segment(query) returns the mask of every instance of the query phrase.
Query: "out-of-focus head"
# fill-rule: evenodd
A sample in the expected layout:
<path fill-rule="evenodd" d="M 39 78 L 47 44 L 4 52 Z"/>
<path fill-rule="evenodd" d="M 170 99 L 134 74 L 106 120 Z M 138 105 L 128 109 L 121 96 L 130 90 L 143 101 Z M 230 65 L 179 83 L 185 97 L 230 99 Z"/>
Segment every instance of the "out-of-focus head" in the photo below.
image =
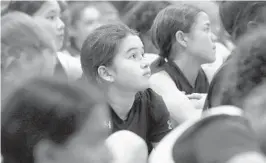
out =
<path fill-rule="evenodd" d="M 110 24 L 108 25 L 104 25 L 94 30 L 94 32 L 90 33 L 83 45 L 81 52 L 81 64 L 85 75 L 88 79 L 98 83 L 98 84 L 111 85 L 123 90 L 132 91 L 139 91 L 148 88 L 148 79 L 150 75 L 150 69 L 148 63 L 144 59 L 144 48 L 142 42 L 136 32 L 132 30 L 123 24 Z"/>
<path fill-rule="evenodd" d="M 130 131 L 125 130 L 121 130 L 121 131 L 116 132 L 111 135 L 106 139 L 106 143 L 113 155 L 113 159 L 112 163 L 146 163 L 148 158 L 148 149 L 145 141 L 140 137 L 134 133 Z"/>
<path fill-rule="evenodd" d="M 72 2 L 74 3 L 70 5 L 69 11 L 70 9 L 70 35 L 75 41 L 76 42 L 71 42 L 71 44 L 80 44 L 78 45 L 74 45 L 79 49 L 81 49 L 82 44 L 85 40 L 86 39 L 88 34 L 98 27 L 105 24 L 112 23 L 119 21 L 119 14 L 115 7 L 110 3 L 109 2 L 99 1 L 89 1 L 87 2 Z"/>
<path fill-rule="evenodd" d="M 39 19 L 46 20 L 45 27 L 48 28 L 48 29 L 50 33 L 53 37 L 55 41 L 57 50 L 58 50 L 63 46 L 64 36 L 64 30 L 65 26 L 60 17 L 61 15 L 61 9 L 57 0 L 44 0 L 42 1 L 11 1 L 8 7 L 9 12 L 16 11 L 17 11 L 23 12 L 31 16 L 35 19 Z"/>
<path fill-rule="evenodd" d="M 222 93 L 224 93 L 222 101 L 222 105 L 234 105 L 240 107 L 238 108 L 243 108 L 243 101 L 248 94 L 256 87 L 265 82 L 266 78 L 266 45 L 265 47 L 266 41 L 266 26 L 258 27 L 254 32 L 248 33 L 241 37 L 239 43 L 238 43 L 231 60 L 232 60 L 228 66 L 228 68 L 223 78 L 224 82 L 222 83 L 227 89 Z"/>
<path fill-rule="evenodd" d="M 163 58 L 170 59 L 174 59 L 181 56 L 176 55 L 184 52 L 191 57 L 196 59 L 201 64 L 215 61 L 215 46 L 213 40 L 213 36 L 211 30 L 211 24 L 208 15 L 200 9 L 194 6 L 180 3 L 176 5 L 169 6 L 159 12 L 154 21 L 151 29 L 153 42 L 160 51 L 159 55 Z M 169 55 L 174 54 L 173 57 Z"/>
<path fill-rule="evenodd" d="M 104 144 L 109 132 L 103 123 L 108 118 L 107 108 L 101 95 L 97 89 L 91 85 L 87 84 L 86 87 L 91 92 L 85 92 L 83 88 L 63 82 L 47 79 L 34 79 L 29 81 L 19 88 L 14 91 L 7 99 L 2 107 L 1 118 L 1 153 L 5 162 L 26 163 L 74 163 L 72 162 L 85 163 L 91 162 L 100 163 L 106 163 L 112 158 Z"/>
<path fill-rule="evenodd" d="M 1 63 L 2 81 L 6 84 L 12 84 L 21 83 L 23 80 L 33 76 L 51 76 L 53 73 L 55 65 L 55 45 L 51 41 L 48 32 L 44 29 L 38 24 L 29 16 L 23 13 L 19 12 L 14 12 L 4 15 L 1 19 Z"/>
<path fill-rule="evenodd" d="M 144 43 L 145 52 L 148 53 L 158 53 L 151 40 L 151 35 L 149 31 L 157 14 L 163 9 L 171 4 L 170 2 L 166 1 L 139 1 L 127 12 L 123 18 L 123 21 L 131 28 L 135 30 L 140 33 L 141 38 Z"/>
<path fill-rule="evenodd" d="M 266 2 L 264 1 L 224 1 L 220 3 L 219 12 L 221 20 L 222 23 L 225 29 L 231 36 L 234 41 L 237 41 L 239 37 L 246 33 L 248 29 L 254 30 L 258 25 L 266 23 Z"/>
<path fill-rule="evenodd" d="M 262 153 L 263 152 L 266 156 L 266 136 L 265 138 L 266 130 L 266 107 L 265 109 L 266 103 L 266 97 L 265 93 L 266 89 L 266 81 L 264 81 L 264 83 L 254 88 L 244 100 L 243 105 L 244 112 L 246 116 L 249 120 L 252 126 L 252 127 L 256 133 L 261 146 Z"/>

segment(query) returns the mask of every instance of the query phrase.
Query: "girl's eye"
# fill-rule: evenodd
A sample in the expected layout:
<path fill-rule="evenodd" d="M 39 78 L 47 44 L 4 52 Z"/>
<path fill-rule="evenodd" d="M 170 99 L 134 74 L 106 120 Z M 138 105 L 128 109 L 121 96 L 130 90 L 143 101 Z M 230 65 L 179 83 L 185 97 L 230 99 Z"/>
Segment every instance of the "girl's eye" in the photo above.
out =
<path fill-rule="evenodd" d="M 204 30 L 205 32 L 209 32 L 210 30 L 210 28 L 205 28 Z"/>
<path fill-rule="evenodd" d="M 137 58 L 137 55 L 136 54 L 132 54 L 130 57 L 130 58 L 135 59 Z"/>
<path fill-rule="evenodd" d="M 53 20 L 57 17 L 53 16 L 48 16 L 47 19 L 52 20 Z"/>

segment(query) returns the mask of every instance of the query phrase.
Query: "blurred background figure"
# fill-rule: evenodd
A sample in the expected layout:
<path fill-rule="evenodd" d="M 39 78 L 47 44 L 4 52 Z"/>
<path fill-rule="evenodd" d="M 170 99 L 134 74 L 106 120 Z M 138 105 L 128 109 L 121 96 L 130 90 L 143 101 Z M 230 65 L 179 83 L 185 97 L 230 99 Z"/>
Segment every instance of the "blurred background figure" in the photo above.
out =
<path fill-rule="evenodd" d="M 109 118 L 104 101 L 100 94 L 94 86 L 87 84 L 87 88 L 91 92 L 87 92 L 82 88 L 65 82 L 49 79 L 31 79 L 13 92 L 5 102 L 2 108 L 1 119 L 1 151 L 3 159 L 3 163 L 71 163 L 75 162 L 84 163 L 92 162 L 97 163 L 106 163 L 111 162 L 112 158 L 110 153 L 104 144 L 108 134 L 108 128 L 105 128 L 104 121 Z"/>
<path fill-rule="evenodd" d="M 102 25 L 119 21 L 119 14 L 115 7 L 110 3 L 109 2 L 101 1 L 74 1 L 70 3 L 69 8 L 70 17 L 69 22 L 69 32 L 70 36 L 69 40 L 68 49 L 69 53 L 73 56 L 79 58 L 82 45 L 85 40 L 90 32 L 91 32 L 96 28 Z"/>
<path fill-rule="evenodd" d="M 153 44 L 151 38 L 151 34 L 150 29 L 156 16 L 159 12 L 160 11 L 171 4 L 170 2 L 166 1 L 138 1 L 123 17 L 123 22 L 131 28 L 139 32 L 140 36 L 141 39 L 144 45 L 145 58 L 149 53 L 151 53 L 157 55 L 159 52 Z"/>
<path fill-rule="evenodd" d="M 1 67 L 2 79 L 1 77 L 2 85 L 1 83 L 2 91 L 2 100 L 12 88 L 22 83 L 32 77 L 41 76 L 53 76 L 54 71 L 56 63 L 56 50 L 55 45 L 47 30 L 42 27 L 42 24 L 38 24 L 34 19 L 27 15 L 23 13 L 19 12 L 12 12 L 14 13 L 9 13 L 1 17 Z"/>

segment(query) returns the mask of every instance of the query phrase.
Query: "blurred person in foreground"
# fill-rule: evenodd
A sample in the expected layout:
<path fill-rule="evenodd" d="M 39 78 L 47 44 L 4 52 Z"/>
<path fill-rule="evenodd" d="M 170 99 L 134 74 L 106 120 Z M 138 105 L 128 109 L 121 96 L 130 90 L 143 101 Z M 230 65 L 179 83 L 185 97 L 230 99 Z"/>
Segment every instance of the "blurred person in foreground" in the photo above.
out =
<path fill-rule="evenodd" d="M 266 105 L 266 93 L 265 95 L 266 87 L 266 83 L 264 80 L 263 84 L 260 85 L 253 89 L 249 94 L 243 101 L 243 110 L 245 111 L 245 115 L 249 120 L 251 124 L 251 125 L 255 132 L 261 148 L 261 150 L 264 154 L 266 157 L 266 136 L 265 138 L 266 132 L 266 109 L 265 111 Z"/>
<path fill-rule="evenodd" d="M 23 83 L 23 81 L 27 80 L 32 77 L 37 76 L 44 76 L 48 77 L 53 75 L 55 67 L 56 61 L 55 55 L 56 51 L 54 43 L 53 45 L 52 37 L 49 37 L 49 33 L 41 26 L 41 20 L 38 24 L 32 17 L 20 12 L 14 12 L 4 15 L 1 19 L 1 61 L 2 85 L 1 83 L 2 91 L 2 99 L 15 87 Z"/>
<path fill-rule="evenodd" d="M 252 31 L 256 30 L 257 26 L 262 25 L 266 23 L 266 1 L 225 1 L 220 3 L 219 12 L 221 19 L 222 23 L 226 31 L 230 34 L 235 44 L 240 40 L 241 36 Z M 205 110 L 209 109 L 216 106 L 222 105 L 222 99 L 226 97 L 222 94 L 228 89 L 226 85 L 224 85 L 224 80 L 223 76 L 226 71 L 233 71 L 227 68 L 229 64 L 231 64 L 232 57 L 235 53 L 233 49 L 232 53 L 227 60 L 216 73 L 210 85 L 207 97 L 205 102 L 204 109 Z"/>
<path fill-rule="evenodd" d="M 84 89 L 74 85 L 56 80 L 50 79 L 35 78 L 28 81 L 11 94 L 3 105 L 1 116 L 1 151 L 3 158 L 3 163 L 71 163 L 75 162 L 82 163 L 106 163 L 111 162 L 112 158 L 104 142 L 108 135 L 108 129 L 104 126 L 104 121 L 108 116 L 102 96 L 94 86 L 87 84 L 86 88 L 89 92 L 84 91 Z"/>
<path fill-rule="evenodd" d="M 172 129 L 171 122 L 169 118 L 169 113 L 162 98 L 149 88 L 149 78 L 151 74 L 149 65 L 144 58 L 144 49 L 143 44 L 136 32 L 130 29 L 126 25 L 118 23 L 120 24 L 114 24 L 104 25 L 95 29 L 94 32 L 90 33 L 87 38 L 82 47 L 81 54 L 81 63 L 84 74 L 88 80 L 97 84 L 101 89 L 103 91 L 108 103 L 111 114 L 111 120 L 107 122 L 111 132 L 115 132 L 121 130 L 130 130 L 142 138 L 148 144 L 149 151 Z"/>

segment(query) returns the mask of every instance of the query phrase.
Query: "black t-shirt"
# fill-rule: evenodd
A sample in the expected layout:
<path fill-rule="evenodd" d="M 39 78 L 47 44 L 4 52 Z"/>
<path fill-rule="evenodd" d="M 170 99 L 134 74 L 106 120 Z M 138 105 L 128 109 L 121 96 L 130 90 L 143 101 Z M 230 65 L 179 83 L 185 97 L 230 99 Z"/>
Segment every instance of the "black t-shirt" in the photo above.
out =
<path fill-rule="evenodd" d="M 150 152 L 152 148 L 151 143 L 154 142 L 159 142 L 166 134 L 170 132 L 172 128 L 169 116 L 169 113 L 163 100 L 161 96 L 160 96 L 150 89 L 137 93 L 135 99 L 133 106 L 128 114 L 128 118 L 124 121 L 120 119 L 110 106 L 111 114 L 112 126 L 112 133 L 121 130 L 129 130 L 135 133 L 145 140 L 149 148 Z"/>
<path fill-rule="evenodd" d="M 158 69 L 153 71 L 154 73 L 162 70 L 166 71 L 171 78 L 174 82 L 176 86 L 180 91 L 184 91 L 186 94 L 199 93 L 206 93 L 208 92 L 209 84 L 207 77 L 205 73 L 201 67 L 199 71 L 195 82 L 195 86 L 194 87 L 192 86 L 191 85 L 183 73 L 175 63 L 171 61 L 167 61 L 169 62 L 164 63 L 161 68 Z"/>
<path fill-rule="evenodd" d="M 219 117 L 215 116 L 199 122 L 194 125 L 184 132 L 182 136 L 178 139 L 174 145 L 173 150 L 173 158 L 176 163 L 223 163 L 227 161 L 234 156 L 241 153 L 253 151 L 260 152 L 260 148 L 257 140 L 255 135 L 253 131 L 250 127 L 246 119 L 242 117 L 236 116 L 220 115 Z"/>

